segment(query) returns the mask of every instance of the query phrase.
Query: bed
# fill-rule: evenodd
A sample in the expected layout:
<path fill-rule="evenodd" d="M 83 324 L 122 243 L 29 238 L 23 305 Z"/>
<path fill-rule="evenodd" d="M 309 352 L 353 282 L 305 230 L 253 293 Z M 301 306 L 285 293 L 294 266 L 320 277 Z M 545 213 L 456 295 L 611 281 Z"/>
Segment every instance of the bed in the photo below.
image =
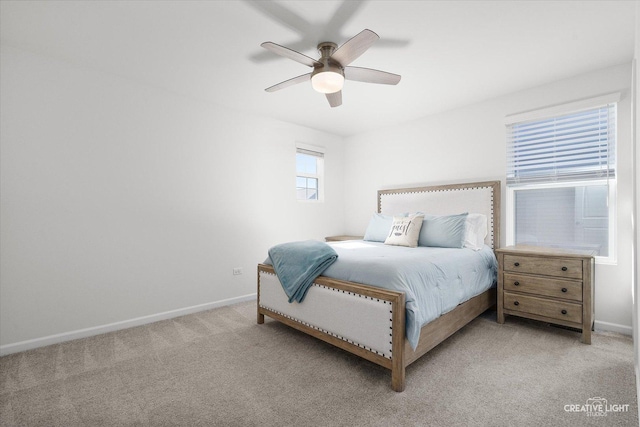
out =
<path fill-rule="evenodd" d="M 302 303 L 289 303 L 272 266 L 259 263 L 257 286 L 257 323 L 262 324 L 267 316 L 391 370 L 391 388 L 399 393 L 405 389 L 405 368 L 482 313 L 496 304 L 496 290 L 493 286 L 459 304 L 428 323 L 418 328 L 416 339 L 409 340 L 407 336 L 407 297 L 406 292 L 321 275 L 315 279 Z M 393 215 L 402 212 L 427 212 L 433 215 L 454 215 L 463 212 L 471 212 L 485 215 L 487 219 L 487 232 L 484 242 L 491 254 L 499 246 L 500 216 L 500 181 L 487 181 L 378 191 L 377 210 L 380 214 Z M 347 245 L 369 244 L 361 241 L 340 242 Z M 460 251 L 469 249 L 454 249 Z"/>

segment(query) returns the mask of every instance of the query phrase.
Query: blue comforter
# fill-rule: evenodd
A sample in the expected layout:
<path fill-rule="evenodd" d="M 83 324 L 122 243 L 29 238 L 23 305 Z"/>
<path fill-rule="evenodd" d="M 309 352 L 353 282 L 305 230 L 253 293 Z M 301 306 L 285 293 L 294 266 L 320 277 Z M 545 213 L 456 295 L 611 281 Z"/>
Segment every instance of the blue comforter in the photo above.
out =
<path fill-rule="evenodd" d="M 412 248 L 386 245 L 382 243 L 362 241 L 331 242 L 331 246 L 337 253 L 340 259 L 323 272 L 323 276 L 405 292 L 406 298 L 406 335 L 411 346 L 415 349 L 418 342 L 421 327 L 451 310 L 461 303 L 485 291 L 495 284 L 497 275 L 497 262 L 493 251 L 487 246 L 480 250 L 425 247 Z"/>
<path fill-rule="evenodd" d="M 286 243 L 275 246 L 268 250 L 269 258 L 266 262 L 273 266 L 277 276 L 282 285 L 285 292 L 289 298 L 290 303 L 294 301 L 302 302 L 314 280 L 328 268 L 331 264 L 335 262 L 338 256 L 334 249 L 326 243 L 310 240 L 308 241 Z"/>

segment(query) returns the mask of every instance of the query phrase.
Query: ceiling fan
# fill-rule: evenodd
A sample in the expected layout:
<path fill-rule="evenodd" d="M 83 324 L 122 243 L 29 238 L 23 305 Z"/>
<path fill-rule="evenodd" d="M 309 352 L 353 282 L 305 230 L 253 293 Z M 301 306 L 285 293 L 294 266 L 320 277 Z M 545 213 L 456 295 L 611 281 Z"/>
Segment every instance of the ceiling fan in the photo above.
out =
<path fill-rule="evenodd" d="M 365 29 L 339 47 L 333 42 L 322 42 L 317 47 L 321 57 L 317 60 L 289 48 L 270 42 L 265 42 L 261 44 L 263 48 L 313 68 L 312 72 L 287 80 L 265 89 L 269 93 L 306 81 L 311 80 L 312 87 L 317 91 L 325 94 L 331 107 L 336 107 L 342 105 L 342 90 L 345 79 L 370 83 L 395 85 L 402 79 L 399 75 L 373 69 L 349 66 L 349 64 L 363 54 L 373 43 L 379 39 L 378 35 L 371 30 Z"/>

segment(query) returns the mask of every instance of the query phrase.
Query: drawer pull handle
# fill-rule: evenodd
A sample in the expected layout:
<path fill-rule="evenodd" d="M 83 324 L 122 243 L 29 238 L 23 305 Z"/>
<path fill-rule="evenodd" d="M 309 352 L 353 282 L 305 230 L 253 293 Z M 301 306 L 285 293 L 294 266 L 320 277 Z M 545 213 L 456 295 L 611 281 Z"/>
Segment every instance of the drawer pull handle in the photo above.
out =
<path fill-rule="evenodd" d="M 516 267 L 518 267 L 520 265 L 519 262 L 515 262 L 514 265 Z"/>
<path fill-rule="evenodd" d="M 564 309 L 560 312 L 564 315 L 568 314 L 567 313 L 567 310 Z"/>
<path fill-rule="evenodd" d="M 569 290 L 567 288 L 563 288 L 560 290 L 564 293 L 565 293 Z"/>
<path fill-rule="evenodd" d="M 521 284 L 517 281 L 515 281 L 514 284 L 515 286 L 519 286 Z"/>
<path fill-rule="evenodd" d="M 519 304 L 519 302 L 518 301 L 514 301 L 514 305 L 518 306 Z"/>
<path fill-rule="evenodd" d="M 567 271 L 567 267 L 565 266 L 564 266 L 560 269 L 563 271 Z"/>

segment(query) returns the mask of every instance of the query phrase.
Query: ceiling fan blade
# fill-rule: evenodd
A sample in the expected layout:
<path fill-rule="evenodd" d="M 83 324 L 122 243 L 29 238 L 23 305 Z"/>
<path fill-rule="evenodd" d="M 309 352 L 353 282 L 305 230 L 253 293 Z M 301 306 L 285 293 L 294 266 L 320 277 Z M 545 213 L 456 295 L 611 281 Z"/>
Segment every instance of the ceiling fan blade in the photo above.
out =
<path fill-rule="evenodd" d="M 310 79 L 312 73 L 308 73 L 282 82 L 270 87 L 266 88 L 265 91 L 270 92 L 274 92 L 296 84 L 301 83 Z"/>
<path fill-rule="evenodd" d="M 301 53 L 280 45 L 276 44 L 272 42 L 265 42 L 260 45 L 264 48 L 284 57 L 288 58 L 310 67 L 323 65 L 316 60 Z"/>
<path fill-rule="evenodd" d="M 379 36 L 371 30 L 366 29 L 361 32 L 346 42 L 335 51 L 331 57 L 333 59 L 345 67 L 356 59 L 366 51 L 375 41 L 379 39 Z"/>
<path fill-rule="evenodd" d="M 335 107 L 342 105 L 342 93 L 343 92 L 339 91 L 338 92 L 326 94 L 326 97 L 329 102 L 329 103 L 332 108 Z"/>
<path fill-rule="evenodd" d="M 308 30 L 311 24 L 311 23 L 293 11 L 273 1 L 253 0 L 247 0 L 243 1 L 249 6 L 252 7 L 267 17 L 283 26 L 292 30 L 301 35 L 304 35 Z"/>
<path fill-rule="evenodd" d="M 343 1 L 334 12 L 329 21 L 324 26 L 326 32 L 322 35 L 329 36 L 342 33 L 342 28 L 345 27 L 348 22 L 352 20 L 357 13 L 359 9 L 361 9 L 365 2 L 357 1 Z"/>
<path fill-rule="evenodd" d="M 400 81 L 401 77 L 400 75 L 378 70 L 359 67 L 345 67 L 344 74 L 345 79 L 350 80 L 371 83 L 382 84 L 395 85 Z"/>

